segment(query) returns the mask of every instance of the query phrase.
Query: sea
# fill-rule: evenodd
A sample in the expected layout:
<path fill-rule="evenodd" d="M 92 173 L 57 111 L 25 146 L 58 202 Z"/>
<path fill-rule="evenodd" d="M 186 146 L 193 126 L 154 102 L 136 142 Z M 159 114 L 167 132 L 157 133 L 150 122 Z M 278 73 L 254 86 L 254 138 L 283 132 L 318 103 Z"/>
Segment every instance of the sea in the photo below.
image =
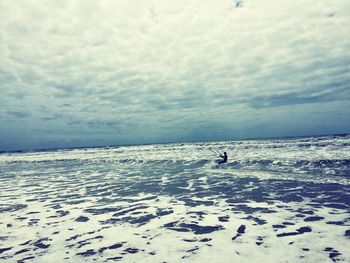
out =
<path fill-rule="evenodd" d="M 0 262 L 179 262 L 279 262 L 350 262 L 350 135 L 327 136 L 231 141 L 184 143 L 47 150 L 43 151 L 6 152 L 0 154 Z M 228 163 L 217 164 L 218 153 L 228 153 Z"/>

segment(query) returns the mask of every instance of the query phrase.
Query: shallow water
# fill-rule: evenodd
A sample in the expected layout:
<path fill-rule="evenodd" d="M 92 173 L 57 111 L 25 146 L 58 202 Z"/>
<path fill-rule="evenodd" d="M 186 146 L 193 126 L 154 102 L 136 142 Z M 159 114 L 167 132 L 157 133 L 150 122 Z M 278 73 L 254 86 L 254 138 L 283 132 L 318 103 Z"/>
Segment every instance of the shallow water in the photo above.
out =
<path fill-rule="evenodd" d="M 68 261 L 73 262 L 112 261 L 135 262 L 330 262 L 340 261 L 350 262 L 350 154 L 350 136 L 327 136 L 290 139 L 261 140 L 153 145 L 62 150 L 39 152 L 7 153 L 0 154 L 0 180 L 1 186 L 0 201 L 0 259 L 5 262 L 23 261 L 44 262 Z M 217 165 L 212 160 L 216 159 L 214 151 L 227 151 L 230 160 L 227 164 Z"/>

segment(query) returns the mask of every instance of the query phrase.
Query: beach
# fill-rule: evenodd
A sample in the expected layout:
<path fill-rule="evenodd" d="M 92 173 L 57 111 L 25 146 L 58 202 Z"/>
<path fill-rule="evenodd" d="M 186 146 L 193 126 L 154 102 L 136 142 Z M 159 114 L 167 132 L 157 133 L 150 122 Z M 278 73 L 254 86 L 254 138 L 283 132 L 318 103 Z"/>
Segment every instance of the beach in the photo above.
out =
<path fill-rule="evenodd" d="M 275 139 L 163 144 L 131 146 L 115 146 L 105 147 L 0 153 L 0 262 L 267 262 L 350 262 L 350 135 Z M 228 152 L 228 163 L 219 165 L 212 161 L 218 158 L 214 153 Z"/>

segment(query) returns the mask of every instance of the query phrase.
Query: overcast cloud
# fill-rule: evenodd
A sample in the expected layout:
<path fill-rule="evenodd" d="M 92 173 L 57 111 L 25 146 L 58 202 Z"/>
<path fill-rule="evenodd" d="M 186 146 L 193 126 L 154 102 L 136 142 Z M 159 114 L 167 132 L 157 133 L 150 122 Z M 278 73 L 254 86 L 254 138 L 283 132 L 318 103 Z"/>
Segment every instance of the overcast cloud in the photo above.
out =
<path fill-rule="evenodd" d="M 283 0 L 241 0 L 240 8 L 236 8 L 237 1 L 221 0 L 55 0 L 0 0 L 0 150 L 161 142 L 176 141 L 221 140 L 242 138 L 340 133 L 350 133 L 350 4 L 348 0 Z"/>

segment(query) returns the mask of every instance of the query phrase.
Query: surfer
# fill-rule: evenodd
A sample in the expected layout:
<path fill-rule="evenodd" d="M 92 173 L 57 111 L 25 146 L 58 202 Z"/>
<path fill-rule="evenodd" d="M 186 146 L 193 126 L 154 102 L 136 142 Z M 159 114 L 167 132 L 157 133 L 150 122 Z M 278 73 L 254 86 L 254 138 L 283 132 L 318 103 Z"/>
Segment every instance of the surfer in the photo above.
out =
<path fill-rule="evenodd" d="M 218 164 L 226 163 L 228 159 L 227 153 L 225 151 L 223 155 L 221 153 L 219 157 L 223 159 L 219 160 L 218 159 Z"/>

